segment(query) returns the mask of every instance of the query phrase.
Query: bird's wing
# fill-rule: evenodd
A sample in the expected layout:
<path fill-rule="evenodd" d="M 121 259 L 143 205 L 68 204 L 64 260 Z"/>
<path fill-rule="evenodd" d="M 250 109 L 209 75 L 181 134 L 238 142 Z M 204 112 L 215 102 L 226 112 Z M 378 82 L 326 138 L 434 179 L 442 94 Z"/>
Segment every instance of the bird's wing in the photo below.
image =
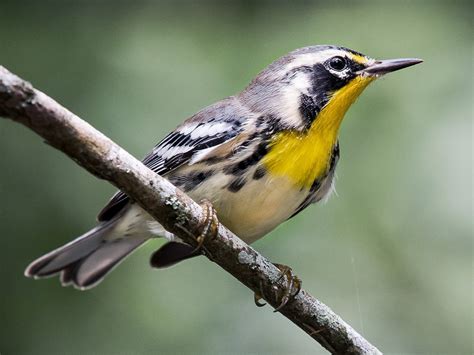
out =
<path fill-rule="evenodd" d="M 200 112 L 186 121 L 174 131 L 169 134 L 159 143 L 155 147 L 142 161 L 145 165 L 158 174 L 163 175 L 172 171 L 185 164 L 192 164 L 202 159 L 203 157 L 211 155 L 217 147 L 222 146 L 236 138 L 243 131 L 242 124 L 245 120 L 245 116 L 241 114 L 240 110 L 228 110 L 233 102 L 226 102 L 234 98 L 229 98 Z M 99 221 L 107 221 L 114 217 L 129 201 L 128 196 L 119 190 L 101 211 L 97 217 Z M 233 111 L 234 115 L 228 114 Z"/>

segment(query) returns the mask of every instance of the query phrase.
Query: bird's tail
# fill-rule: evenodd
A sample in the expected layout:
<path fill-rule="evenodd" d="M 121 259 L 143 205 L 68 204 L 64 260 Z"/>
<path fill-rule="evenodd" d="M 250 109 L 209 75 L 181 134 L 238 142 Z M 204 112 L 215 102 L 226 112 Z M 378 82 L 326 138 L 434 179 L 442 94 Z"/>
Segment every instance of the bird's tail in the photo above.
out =
<path fill-rule="evenodd" d="M 83 290 L 93 287 L 99 283 L 105 276 L 127 256 L 134 250 L 145 242 L 148 238 L 143 236 L 119 238 L 111 238 L 114 232 L 114 224 L 112 220 L 107 222 L 103 222 L 93 229 L 69 243 L 59 248 L 54 250 L 32 262 L 25 271 L 25 276 L 37 278 L 48 277 L 60 274 L 60 279 L 63 286 L 72 285 L 77 288 Z"/>

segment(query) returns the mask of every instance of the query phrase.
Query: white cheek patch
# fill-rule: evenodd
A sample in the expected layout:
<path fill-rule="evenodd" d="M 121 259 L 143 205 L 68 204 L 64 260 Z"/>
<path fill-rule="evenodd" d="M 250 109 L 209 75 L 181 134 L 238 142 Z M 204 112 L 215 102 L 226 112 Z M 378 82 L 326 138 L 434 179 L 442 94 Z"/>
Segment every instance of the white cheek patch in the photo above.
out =
<path fill-rule="evenodd" d="M 307 73 L 301 72 L 300 72 L 291 81 L 294 88 L 295 88 L 302 92 L 306 93 L 310 87 L 311 85 L 310 80 L 308 77 Z"/>
<path fill-rule="evenodd" d="M 302 123 L 299 110 L 300 98 L 303 91 L 294 86 L 288 86 L 284 91 L 282 97 L 280 101 L 279 113 L 281 118 L 286 122 L 290 124 L 290 126 L 299 127 Z M 309 87 L 305 87 L 304 91 L 305 93 Z"/>

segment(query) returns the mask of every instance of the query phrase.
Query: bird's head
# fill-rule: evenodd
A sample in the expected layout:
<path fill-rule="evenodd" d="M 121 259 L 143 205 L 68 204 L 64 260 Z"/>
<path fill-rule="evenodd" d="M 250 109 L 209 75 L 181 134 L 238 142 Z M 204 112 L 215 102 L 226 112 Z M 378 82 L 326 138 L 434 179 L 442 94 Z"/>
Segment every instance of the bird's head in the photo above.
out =
<path fill-rule="evenodd" d="M 331 111 L 331 120 L 338 125 L 347 110 L 368 84 L 384 74 L 420 63 L 420 59 L 409 58 L 388 60 L 376 60 L 353 50 L 342 47 L 326 45 L 322 46 L 312 46 L 298 49 L 280 58 L 271 64 L 258 75 L 240 96 L 252 107 L 258 111 L 265 112 L 274 116 L 287 128 L 302 130 L 309 128 L 323 110 Z"/>

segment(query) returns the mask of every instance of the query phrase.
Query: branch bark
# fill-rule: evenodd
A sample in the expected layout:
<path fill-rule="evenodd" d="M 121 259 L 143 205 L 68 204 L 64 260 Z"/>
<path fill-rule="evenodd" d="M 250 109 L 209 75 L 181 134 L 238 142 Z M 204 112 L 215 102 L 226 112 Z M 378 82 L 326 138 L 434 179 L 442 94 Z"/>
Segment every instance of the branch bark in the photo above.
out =
<path fill-rule="evenodd" d="M 160 176 L 156 174 L 104 135 L 27 82 L 0 66 L 0 116 L 11 119 L 28 127 L 45 139 L 47 143 L 63 152 L 84 168 L 97 177 L 108 181 L 124 192 L 142 207 L 169 231 L 173 233 L 189 244 L 196 245 L 195 236 L 200 235 L 203 212 L 201 207 L 184 193 Z M 382 354 L 329 308 L 302 289 L 280 312 L 333 354 Z M 267 295 L 273 295 L 282 291 L 284 284 L 279 280 L 280 272 L 273 264 L 223 226 L 219 225 L 217 238 L 204 240 L 204 247 L 212 257 L 207 256 L 253 291 Z M 278 306 L 277 300 L 272 297 L 265 297 L 266 301 L 274 307 Z"/>

